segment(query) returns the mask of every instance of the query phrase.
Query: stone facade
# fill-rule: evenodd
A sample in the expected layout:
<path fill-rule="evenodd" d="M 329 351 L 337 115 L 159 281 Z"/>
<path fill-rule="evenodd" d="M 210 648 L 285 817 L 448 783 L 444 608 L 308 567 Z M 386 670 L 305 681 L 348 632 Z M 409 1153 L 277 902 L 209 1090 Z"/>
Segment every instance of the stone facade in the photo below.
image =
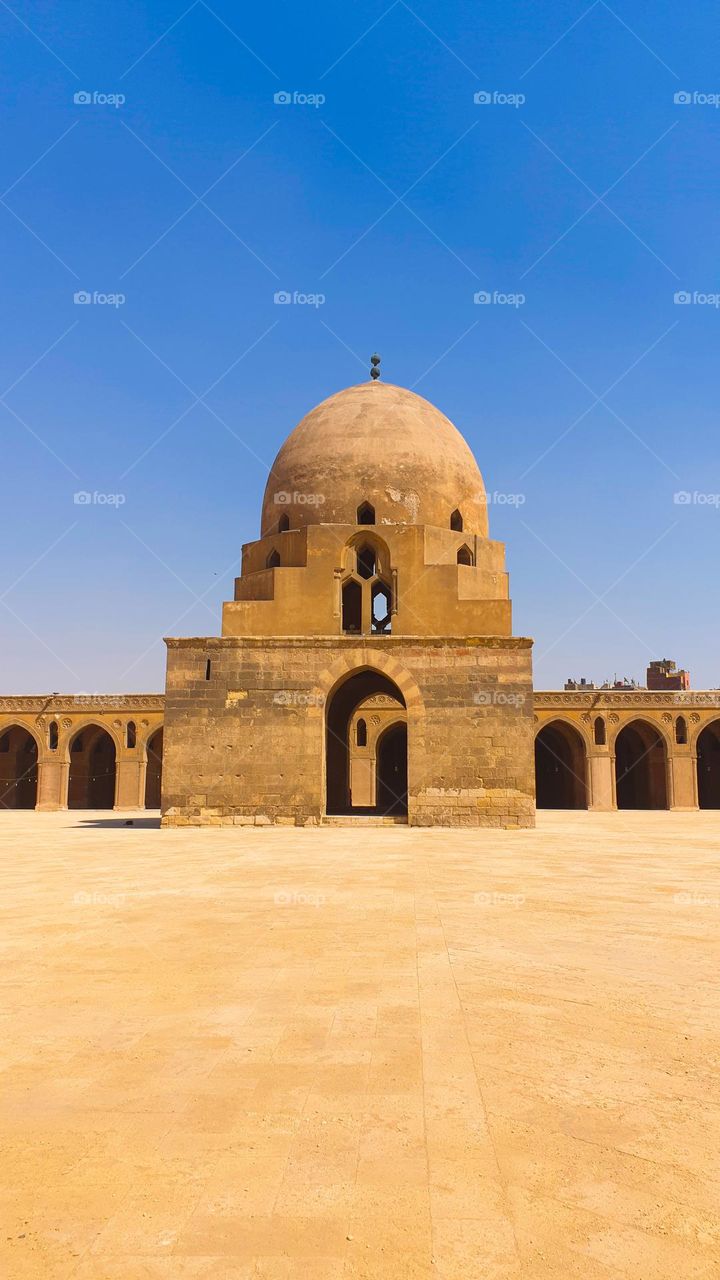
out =
<path fill-rule="evenodd" d="M 102 760 L 103 779 L 98 779 L 106 803 L 96 806 L 122 809 L 141 809 L 157 795 L 153 787 L 148 795 L 148 773 L 156 771 L 159 784 L 162 758 L 162 731 L 164 720 L 164 697 L 159 695 L 68 695 L 0 697 L 0 807 L 14 807 L 20 790 L 19 806 L 48 810 L 67 809 L 69 802 L 82 800 L 81 788 L 72 786 L 76 779 L 81 784 L 92 783 L 92 744 L 102 745 L 107 734 L 107 750 L 94 758 Z M 89 751 L 76 750 L 84 737 Z M 76 807 L 95 807 L 79 803 Z"/>
<path fill-rule="evenodd" d="M 559 692 L 538 690 L 534 694 L 535 735 L 550 725 L 564 725 L 580 737 L 581 749 L 579 771 L 585 788 L 586 807 L 608 811 L 618 807 L 617 784 L 617 744 L 622 731 L 638 723 L 650 726 L 660 740 L 665 778 L 665 802 L 651 806 L 682 810 L 698 808 L 702 798 L 699 793 L 698 743 L 705 730 L 720 731 L 720 690 L 661 692 L 639 689 L 631 691 Z M 716 805 L 720 807 L 719 792 Z"/>
<path fill-rule="evenodd" d="M 536 736 L 547 726 L 562 725 L 577 733 L 581 743 L 580 768 L 587 808 L 608 811 L 617 808 L 615 743 L 622 729 L 639 721 L 652 725 L 662 738 L 666 756 L 667 808 L 698 809 L 701 799 L 698 786 L 698 742 L 705 729 L 720 734 L 720 690 L 659 693 L 638 689 L 631 692 L 591 692 L 535 691 L 531 696 L 532 715 L 513 720 L 510 728 Z M 86 696 L 8 696 L 0 698 L 0 738 L 17 727 L 31 736 L 37 747 L 37 767 L 31 779 L 37 793 L 37 809 L 67 809 L 72 741 L 87 726 L 102 726 L 111 736 L 117 750 L 117 780 L 114 807 L 120 810 L 144 808 L 149 745 L 165 722 L 165 697 L 158 694 Z M 324 692 L 307 682 L 302 646 L 295 647 L 296 665 L 293 685 L 283 667 L 282 682 L 273 687 L 266 671 L 262 696 L 277 712 L 275 749 L 282 758 L 287 749 L 286 728 L 322 724 L 321 705 Z M 468 792 L 480 791 L 479 753 L 492 738 L 481 700 L 472 723 L 473 747 L 467 752 Z M 203 680 L 208 653 L 216 659 L 221 640 L 176 642 L 178 649 L 188 648 L 181 662 L 188 673 L 191 653 L 198 684 L 212 684 Z M 244 685 L 233 678 L 219 702 L 232 708 L 246 706 L 246 716 L 256 714 L 247 677 Z M 386 723 L 397 718 L 388 698 L 383 711 L 381 701 L 371 709 Z M 195 730 L 205 739 L 213 719 L 208 700 L 205 721 L 198 717 Z M 420 802 L 428 807 L 437 804 L 442 787 L 431 790 L 428 784 Z M 522 693 L 519 684 L 500 683 L 499 676 L 495 696 Z M 237 814 L 237 823 L 270 821 L 258 805 L 249 819 Z M 274 767 L 273 754 L 264 747 L 259 753 L 259 775 L 263 785 L 262 762 Z M 605 744 L 595 743 L 595 721 L 605 721 Z M 136 747 L 126 746 L 128 723 L 137 725 Z M 58 747 L 52 751 L 49 745 L 49 728 L 58 723 Z M 687 742 L 678 742 L 678 719 L 685 720 Z M 355 740 L 357 720 L 368 710 L 361 704 L 354 717 L 352 735 Z M 208 810 L 207 791 L 198 787 L 196 798 Z M 307 756 L 312 763 L 322 755 L 322 747 L 314 746 Z M 0 751 L 0 781 L 10 772 Z M 380 727 L 369 727 L 369 744 L 371 748 Z M 457 811 L 467 807 L 459 794 L 452 802 Z M 181 695 L 175 700 L 176 715 L 183 715 Z M 424 681 L 423 670 L 416 672 L 418 687 Z M 219 685 L 206 696 L 213 700 L 219 692 Z M 228 820 L 217 812 L 205 818 Z M 208 766 L 204 781 L 214 773 Z M 351 758 L 363 755 L 355 748 Z M 488 690 L 478 690 L 484 700 Z M 715 799 L 720 808 L 720 788 Z"/>
<path fill-rule="evenodd" d="M 530 641 L 511 638 L 385 638 L 372 642 L 346 638 L 168 640 L 163 820 L 166 825 L 197 823 L 319 823 L 325 816 L 324 722 L 328 698 L 350 672 L 370 668 L 387 676 L 403 694 L 408 728 L 408 822 L 413 825 L 531 826 L 533 819 L 532 735 Z"/>

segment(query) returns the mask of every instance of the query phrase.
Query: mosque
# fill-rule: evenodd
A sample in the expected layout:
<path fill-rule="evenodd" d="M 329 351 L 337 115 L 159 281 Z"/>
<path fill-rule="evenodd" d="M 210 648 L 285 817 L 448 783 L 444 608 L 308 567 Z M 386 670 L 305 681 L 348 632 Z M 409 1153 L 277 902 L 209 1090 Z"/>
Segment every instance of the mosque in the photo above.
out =
<path fill-rule="evenodd" d="M 375 356 L 370 380 L 334 394 L 306 415 L 280 448 L 265 489 L 259 539 L 244 546 L 233 600 L 225 603 L 220 637 L 168 638 L 166 694 L 0 696 L 0 808 L 162 810 L 162 825 L 380 824 L 520 828 L 534 825 L 535 806 L 554 808 L 720 808 L 720 692 L 676 688 L 671 679 L 659 688 L 532 690 L 532 640 L 514 635 L 504 545 L 490 538 L 484 484 L 475 458 L 459 431 L 440 410 L 412 391 L 380 381 Z"/>

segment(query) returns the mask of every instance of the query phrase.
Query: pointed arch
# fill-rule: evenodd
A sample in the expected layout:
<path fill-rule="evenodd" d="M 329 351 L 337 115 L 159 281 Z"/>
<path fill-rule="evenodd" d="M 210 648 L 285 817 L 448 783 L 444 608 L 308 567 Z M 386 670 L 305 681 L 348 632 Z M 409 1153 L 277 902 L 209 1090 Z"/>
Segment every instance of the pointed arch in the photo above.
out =
<path fill-rule="evenodd" d="M 19 724 L 5 727 L 0 734 L 0 809 L 35 809 L 37 801 L 39 743 L 34 733 L 24 725 Z"/>

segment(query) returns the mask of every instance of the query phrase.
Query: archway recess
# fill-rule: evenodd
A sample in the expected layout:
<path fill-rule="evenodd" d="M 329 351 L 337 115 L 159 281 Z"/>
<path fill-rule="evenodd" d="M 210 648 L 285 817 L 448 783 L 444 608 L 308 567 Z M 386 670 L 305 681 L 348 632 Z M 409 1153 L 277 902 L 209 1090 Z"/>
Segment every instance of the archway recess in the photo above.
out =
<path fill-rule="evenodd" d="M 697 764 L 698 804 L 700 809 L 720 809 L 720 720 L 716 720 L 704 727 L 697 738 Z"/>
<path fill-rule="evenodd" d="M 376 744 L 376 782 L 377 788 L 376 809 L 381 816 L 407 817 L 408 770 L 407 724 L 404 720 L 393 724 L 383 732 Z"/>
<path fill-rule="evenodd" d="M 615 766 L 617 805 L 618 809 L 666 809 L 668 805 L 667 778 L 667 754 L 664 739 L 654 726 L 644 720 L 635 720 L 621 728 L 615 740 Z"/>
<path fill-rule="evenodd" d="M 37 800 L 38 770 L 38 747 L 34 736 L 24 727 L 16 725 L 0 733 L 0 809 L 35 809 Z"/>
<path fill-rule="evenodd" d="M 145 807 L 151 809 L 160 808 L 161 802 L 161 792 L 163 749 L 163 730 L 161 726 L 149 739 L 147 747 L 147 760 L 145 786 Z"/>
<path fill-rule="evenodd" d="M 68 809 L 112 809 L 115 803 L 116 783 L 116 747 L 111 735 L 99 725 L 91 724 L 82 728 L 74 737 L 70 745 L 70 763 L 68 789 Z"/>
<path fill-rule="evenodd" d="M 580 733 L 564 721 L 557 720 L 544 725 L 535 737 L 536 807 L 546 809 L 584 809 L 588 807 L 586 778 L 587 772 L 585 744 Z"/>
<path fill-rule="evenodd" d="M 388 676 L 373 668 L 361 668 L 345 677 L 328 698 L 325 717 L 326 785 L 326 813 L 330 815 L 407 817 L 407 771 L 408 753 L 405 714 L 406 703 L 400 689 Z M 377 740 L 375 804 L 353 805 L 350 768 L 350 732 L 354 714 L 361 703 L 378 695 L 384 695 L 390 704 L 395 706 L 401 718 L 395 717 L 391 728 L 403 730 L 381 751 L 384 734 Z"/>

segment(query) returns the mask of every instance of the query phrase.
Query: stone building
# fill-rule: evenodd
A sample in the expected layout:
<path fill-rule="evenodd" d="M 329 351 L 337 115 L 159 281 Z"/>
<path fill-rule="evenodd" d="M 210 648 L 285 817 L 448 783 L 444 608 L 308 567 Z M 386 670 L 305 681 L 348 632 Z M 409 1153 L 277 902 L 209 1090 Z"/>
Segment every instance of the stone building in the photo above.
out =
<path fill-rule="evenodd" d="M 163 695 L 51 695 L 0 697 L 0 808 L 74 809 L 109 809 L 157 808 L 160 804 L 163 746 L 164 703 Z"/>
<path fill-rule="evenodd" d="M 650 664 L 647 681 L 661 688 L 603 687 L 569 681 L 565 691 L 531 691 L 530 640 L 513 637 L 503 546 L 489 538 L 483 483 L 472 453 L 451 423 L 425 400 L 400 388 L 372 382 L 338 393 L 307 415 L 281 448 L 266 488 L 259 539 L 245 546 L 234 600 L 225 605 L 221 637 L 168 640 L 167 694 L 0 696 L 0 808 L 157 810 L 161 796 L 165 824 L 347 823 L 356 819 L 434 825 L 531 826 L 536 792 L 538 808 L 661 809 L 720 808 L 720 690 L 689 691 L 689 677 L 668 660 Z"/>
<path fill-rule="evenodd" d="M 336 393 L 306 416 L 281 447 L 265 489 L 259 539 L 245 546 L 234 600 L 225 604 L 220 638 L 168 639 L 163 804 L 164 824 L 351 821 L 360 816 L 419 825 L 526 826 L 533 823 L 531 640 L 513 637 L 504 547 L 489 538 L 485 488 L 476 461 L 459 432 L 441 412 L 413 392 L 374 380 Z"/>

